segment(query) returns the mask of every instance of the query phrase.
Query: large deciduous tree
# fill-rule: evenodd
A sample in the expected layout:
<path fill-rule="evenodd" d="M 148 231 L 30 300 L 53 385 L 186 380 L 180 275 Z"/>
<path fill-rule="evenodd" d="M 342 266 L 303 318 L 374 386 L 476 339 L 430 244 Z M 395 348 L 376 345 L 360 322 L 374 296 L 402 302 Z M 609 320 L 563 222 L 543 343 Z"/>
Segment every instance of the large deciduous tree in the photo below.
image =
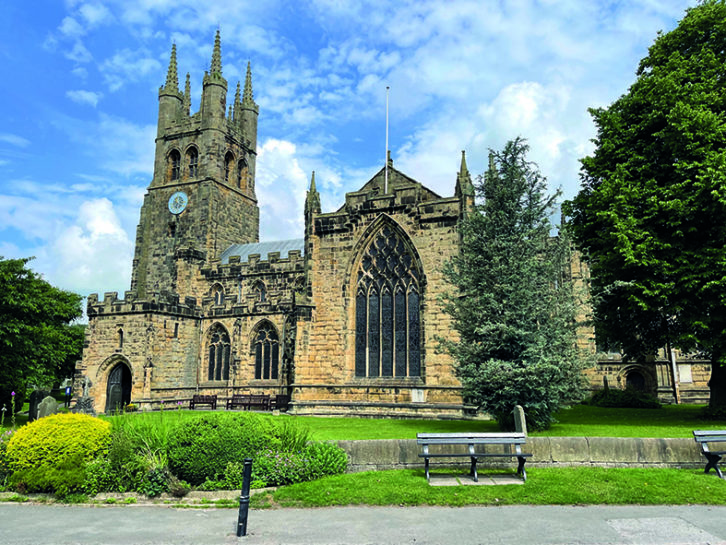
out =
<path fill-rule="evenodd" d="M 552 414 L 564 404 L 578 398 L 582 391 L 584 361 L 576 346 L 576 301 L 568 274 L 571 246 L 564 236 L 551 237 L 551 217 L 557 195 L 547 195 L 545 180 L 526 158 L 528 146 L 522 139 L 508 142 L 502 152 L 490 152 L 490 169 L 475 184 L 477 198 L 475 208 L 461 224 L 461 252 L 445 267 L 446 278 L 457 288 L 448 298 L 447 307 L 460 338 L 457 342 L 444 341 L 444 345 L 457 362 L 457 374 L 463 384 L 465 401 L 476 405 L 495 417 L 502 428 L 510 430 L 513 425 L 512 409 L 518 404 L 524 408 L 529 426 L 534 429 L 548 428 L 553 420 Z"/>
<path fill-rule="evenodd" d="M 72 373 L 75 360 L 80 357 L 83 341 L 83 326 L 71 325 L 71 322 L 82 315 L 81 296 L 52 286 L 27 267 L 29 259 L 0 259 L 0 405 L 4 404 L 9 407 L 12 391 L 16 392 L 16 405 L 21 404 L 27 385 L 48 386 Z"/>
<path fill-rule="evenodd" d="M 707 0 L 688 11 L 675 30 L 659 35 L 638 67 L 636 81 L 625 94 L 607 108 L 590 109 L 597 127 L 596 150 L 582 161 L 582 191 L 565 207 L 571 219 L 573 236 L 590 263 L 597 335 L 603 340 L 621 345 L 626 356 L 636 357 L 669 344 L 687 351 L 699 350 L 709 355 L 712 365 L 710 404 L 713 409 L 726 406 L 726 5 L 723 0 Z"/>

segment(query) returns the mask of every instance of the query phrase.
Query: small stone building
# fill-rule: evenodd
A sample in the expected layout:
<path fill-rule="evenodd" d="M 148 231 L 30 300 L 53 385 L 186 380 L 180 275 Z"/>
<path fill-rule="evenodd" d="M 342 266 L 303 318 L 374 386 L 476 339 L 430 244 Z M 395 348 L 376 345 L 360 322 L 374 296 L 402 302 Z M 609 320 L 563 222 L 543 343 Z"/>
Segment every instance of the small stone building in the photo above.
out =
<path fill-rule="evenodd" d="M 89 296 L 87 337 L 82 360 L 76 370 L 75 393 L 98 412 L 109 412 L 133 403 L 146 409 L 187 399 L 197 393 L 228 397 L 235 393 L 285 394 L 291 396 L 291 411 L 300 414 L 325 414 L 411 416 L 461 416 L 465 411 L 452 359 L 437 350 L 438 338 L 455 335 L 439 297 L 447 287 L 441 270 L 459 248 L 458 224 L 474 204 L 474 188 L 462 153 L 458 174 L 452 169 L 452 196 L 442 197 L 396 169 L 391 160 L 335 211 L 322 212 L 313 172 L 304 208 L 305 230 L 303 239 L 259 242 L 259 208 L 255 190 L 258 105 L 254 102 L 249 64 L 242 90 L 238 82 L 232 103 L 227 109 L 227 82 L 222 75 L 220 38 L 217 32 L 209 71 L 204 74 L 200 110 L 192 115 L 189 75 L 183 93 L 179 89 L 174 46 L 165 83 L 160 89 L 154 173 L 143 202 L 137 230 L 131 287 L 120 299 L 116 293 Z M 592 371 L 593 385 L 614 369 L 606 360 L 606 367 Z M 660 374 L 650 381 L 661 386 Z M 591 341 L 584 331 L 583 346 Z"/>

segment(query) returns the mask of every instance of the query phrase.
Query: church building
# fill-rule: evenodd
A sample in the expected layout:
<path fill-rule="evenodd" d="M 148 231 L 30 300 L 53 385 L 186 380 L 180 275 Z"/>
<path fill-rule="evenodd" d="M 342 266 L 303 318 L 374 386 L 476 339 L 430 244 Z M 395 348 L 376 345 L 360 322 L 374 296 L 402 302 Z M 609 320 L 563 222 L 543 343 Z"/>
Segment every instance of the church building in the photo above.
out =
<path fill-rule="evenodd" d="M 291 396 L 290 410 L 296 414 L 419 415 L 461 415 L 464 408 L 451 357 L 437 351 L 437 337 L 452 335 L 451 322 L 438 297 L 446 288 L 441 268 L 458 250 L 457 224 L 474 202 L 474 191 L 463 153 L 458 171 L 453 157 L 451 196 L 442 197 L 394 168 L 391 160 L 335 211 L 323 213 L 313 172 L 306 198 L 304 239 L 259 241 L 259 209 L 255 189 L 258 107 L 254 100 L 250 66 L 242 90 L 238 82 L 232 105 L 226 108 L 228 85 L 222 74 L 220 38 L 217 32 L 209 71 L 204 74 L 200 110 L 192 115 L 189 76 L 183 92 L 179 90 L 175 46 L 172 50 L 166 81 L 160 89 L 154 173 L 143 202 L 136 238 L 130 290 L 120 299 L 115 292 L 87 298 L 89 323 L 83 357 L 76 371 L 78 395 L 84 388 L 97 412 L 108 412 L 132 403 L 145 409 L 200 394 L 214 394 L 223 399 L 239 393 L 285 394 Z"/>
<path fill-rule="evenodd" d="M 438 339 L 456 335 L 440 296 L 449 289 L 442 272 L 445 263 L 459 251 L 458 224 L 474 206 L 474 190 L 463 152 L 456 172 L 457 158 L 452 158 L 451 196 L 441 196 L 396 169 L 390 160 L 333 212 L 322 212 L 313 172 L 304 206 L 304 239 L 259 241 L 259 209 L 255 189 L 258 107 L 254 100 L 249 63 L 242 89 L 238 82 L 232 103 L 227 107 L 228 85 L 222 74 L 220 38 L 217 31 L 209 71 L 204 74 L 200 110 L 192 115 L 189 74 L 183 92 L 179 89 L 175 46 L 172 50 L 165 84 L 159 89 L 159 107 L 153 178 L 145 194 L 137 229 L 130 290 L 121 298 L 114 292 L 88 296 L 88 325 L 82 361 L 76 367 L 75 393 L 91 410 L 108 413 L 131 404 L 146 409 L 190 399 L 194 394 L 217 395 L 221 401 L 235 394 L 287 395 L 290 399 L 289 411 L 298 414 L 416 417 L 460 417 L 467 413 L 452 358 L 438 350 Z M 647 362 L 625 363 L 617 353 L 603 353 L 588 375 L 595 388 L 607 378 L 612 386 L 634 385 L 669 401 L 682 398 L 703 402 L 710 367 L 703 362 L 683 358 L 677 363 L 661 356 Z M 588 272 L 575 256 L 571 269 L 572 281 L 585 281 Z M 594 351 L 592 331 L 583 329 L 579 345 Z"/>

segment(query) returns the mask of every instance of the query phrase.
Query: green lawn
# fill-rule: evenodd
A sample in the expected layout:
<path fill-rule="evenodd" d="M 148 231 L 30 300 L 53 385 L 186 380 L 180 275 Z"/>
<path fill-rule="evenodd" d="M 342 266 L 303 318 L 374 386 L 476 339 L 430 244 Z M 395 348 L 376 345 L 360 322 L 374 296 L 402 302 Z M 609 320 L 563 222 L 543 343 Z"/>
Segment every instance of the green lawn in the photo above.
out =
<path fill-rule="evenodd" d="M 527 482 L 521 485 L 432 487 L 427 483 L 423 470 L 399 470 L 346 474 L 288 486 L 257 494 L 252 497 L 252 506 L 257 508 L 272 507 L 317 507 L 343 505 L 398 505 L 402 506 L 433 505 L 447 506 L 523 504 L 532 505 L 563 505 L 604 504 L 617 505 L 638 504 L 643 505 L 726 504 L 726 481 L 720 480 L 713 474 L 704 474 L 702 469 L 647 469 L 582 467 L 556 468 L 537 467 L 529 469 Z M 448 472 L 464 473 L 459 469 Z"/>
<path fill-rule="evenodd" d="M 632 437 L 692 437 L 693 429 L 726 429 L 726 421 L 707 421 L 699 418 L 703 406 L 690 405 L 666 406 L 660 409 L 622 409 L 594 407 L 585 405 L 576 405 L 557 414 L 558 422 L 545 432 L 529 432 L 533 436 L 589 436 Z M 499 431 L 494 421 L 476 420 L 375 419 L 332 417 L 292 416 L 291 415 L 269 416 L 277 420 L 292 419 L 310 428 L 313 438 L 319 440 L 404 439 L 414 439 L 417 433 L 485 432 Z M 179 418 L 188 418 L 208 412 L 172 409 L 161 412 L 139 413 L 138 417 L 150 420 L 163 419 L 167 425 Z M 27 417 L 16 415 L 16 425 L 22 425 L 27 421 Z M 4 424 L 7 429 L 10 425 L 10 419 L 6 416 Z"/>
<path fill-rule="evenodd" d="M 533 436 L 592 436 L 619 437 L 692 437 L 693 429 L 725 429 L 726 421 L 705 421 L 699 418 L 703 406 L 688 405 L 666 406 L 660 409 L 618 409 L 577 405 L 556 414 L 558 422 L 545 432 L 529 432 Z M 321 440 L 400 439 L 414 439 L 419 432 L 433 433 L 440 432 L 480 432 L 499 431 L 494 421 L 470 420 L 429 420 L 411 419 L 407 420 L 307 417 L 295 416 L 291 417 L 309 426 L 315 439 Z"/>

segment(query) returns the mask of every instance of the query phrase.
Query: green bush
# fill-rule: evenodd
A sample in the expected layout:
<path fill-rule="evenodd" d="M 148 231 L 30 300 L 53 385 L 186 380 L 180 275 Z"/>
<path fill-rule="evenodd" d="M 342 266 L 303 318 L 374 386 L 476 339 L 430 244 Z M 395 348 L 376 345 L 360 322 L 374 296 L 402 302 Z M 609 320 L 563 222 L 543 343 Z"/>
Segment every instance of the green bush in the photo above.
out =
<path fill-rule="evenodd" d="M 623 390 L 615 388 L 604 388 L 593 393 L 591 397 L 583 402 L 591 406 L 618 408 L 634 408 L 657 409 L 662 407 L 661 403 L 653 396 L 632 388 L 627 388 Z"/>
<path fill-rule="evenodd" d="M 110 426 L 107 422 L 86 415 L 76 414 L 56 414 L 33 422 L 19 429 L 12 437 L 7 446 L 7 456 L 12 473 L 11 482 L 18 488 L 33 491 L 55 491 L 62 495 L 74 492 L 81 486 L 84 480 L 84 467 L 96 457 L 107 452 L 110 435 Z"/>
<path fill-rule="evenodd" d="M 7 430 L 7 431 L 0 433 L 0 491 L 4 488 L 6 480 L 11 473 L 7 456 L 7 446 L 14 433 L 14 430 Z"/>
<path fill-rule="evenodd" d="M 254 458 L 256 453 L 264 450 L 278 447 L 281 441 L 276 435 L 276 427 L 269 419 L 253 413 L 208 413 L 195 418 L 181 421 L 171 431 L 168 443 L 168 460 L 170 470 L 178 477 L 194 485 L 198 485 L 207 480 L 214 480 L 221 475 L 229 462 L 242 462 L 246 457 Z"/>
<path fill-rule="evenodd" d="M 253 463 L 252 479 L 263 483 L 267 486 L 278 486 L 317 479 L 324 476 L 344 473 L 347 467 L 347 455 L 343 450 L 333 443 L 321 443 L 315 442 L 307 445 L 301 452 L 284 452 L 268 450 L 260 453 Z M 225 476 L 231 488 L 241 487 L 241 468 L 231 464 L 226 467 Z"/>

